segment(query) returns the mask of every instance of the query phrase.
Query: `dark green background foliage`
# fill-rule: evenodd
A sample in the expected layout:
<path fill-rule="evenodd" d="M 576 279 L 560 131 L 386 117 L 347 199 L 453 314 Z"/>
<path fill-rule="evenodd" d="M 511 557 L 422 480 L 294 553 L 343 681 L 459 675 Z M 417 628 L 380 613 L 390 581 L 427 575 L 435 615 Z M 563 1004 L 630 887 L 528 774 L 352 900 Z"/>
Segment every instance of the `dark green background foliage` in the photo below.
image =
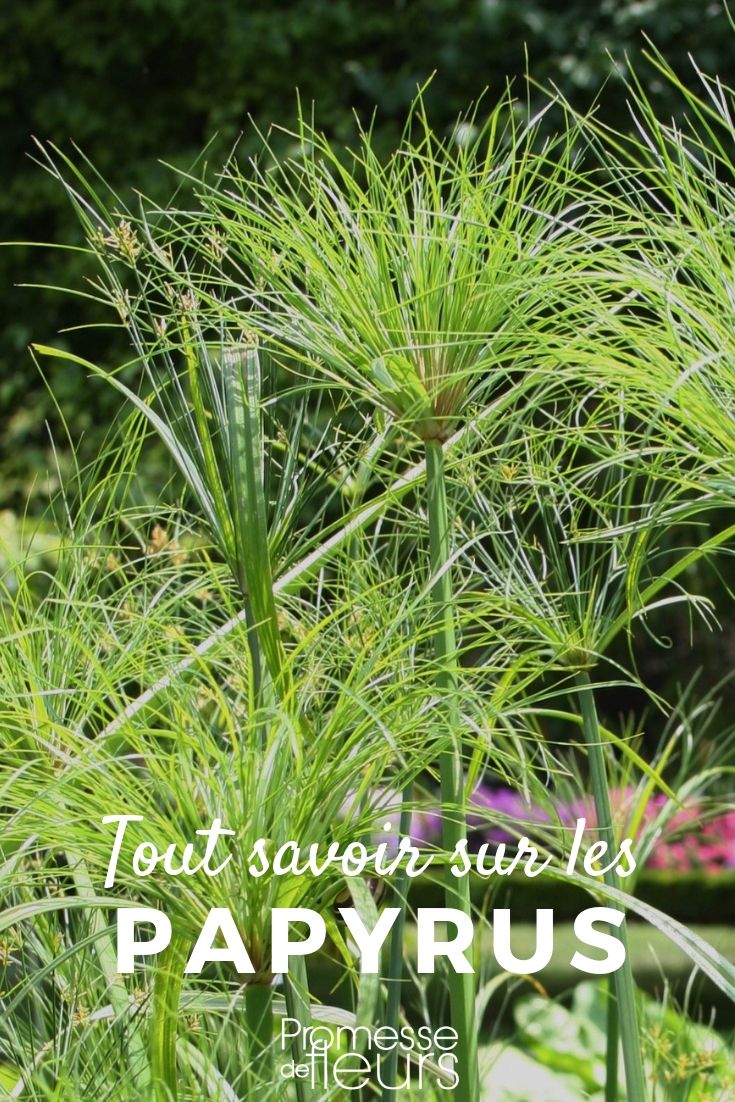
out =
<path fill-rule="evenodd" d="M 395 138 L 416 86 L 437 70 L 427 99 L 437 128 L 446 128 L 486 86 L 497 93 L 507 77 L 524 73 L 526 46 L 534 78 L 558 83 L 577 106 L 587 107 L 614 68 L 607 51 L 618 61 L 639 54 L 647 33 L 674 64 L 686 70 L 689 50 L 706 70 L 730 77 L 733 44 L 721 2 L 684 4 L 681 0 L 412 0 L 295 0 L 287 4 L 225 0 L 28 0 L 0 5 L 0 118 L 4 185 L 0 192 L 0 240 L 78 243 L 78 228 L 62 190 L 32 161 L 32 135 L 69 147 L 73 140 L 117 189 L 137 188 L 162 199 L 171 187 L 171 175 L 161 160 L 187 167 L 216 134 L 207 157 L 215 165 L 243 129 L 242 154 L 255 147 L 248 114 L 262 126 L 294 120 L 296 86 L 305 102 L 316 101 L 318 124 L 332 135 L 349 141 L 354 108 L 366 119 L 376 106 L 378 135 L 387 147 Z M 2 440 L 0 506 L 23 508 L 30 494 L 42 504 L 50 456 L 45 417 L 59 436 L 59 417 L 26 349 L 31 340 L 63 342 L 58 330 L 96 319 L 88 302 L 15 286 L 23 281 L 79 287 L 84 268 L 75 253 L 14 247 L 0 250 L 0 399 Z M 58 366 L 49 379 L 74 443 L 94 455 L 99 425 L 107 425 L 117 404 L 114 392 L 92 385 L 71 367 Z M 110 364 L 126 354 L 113 329 L 76 335 L 75 349 Z M 616 80 L 605 90 L 601 110 L 619 123 L 626 112 L 623 86 Z"/>

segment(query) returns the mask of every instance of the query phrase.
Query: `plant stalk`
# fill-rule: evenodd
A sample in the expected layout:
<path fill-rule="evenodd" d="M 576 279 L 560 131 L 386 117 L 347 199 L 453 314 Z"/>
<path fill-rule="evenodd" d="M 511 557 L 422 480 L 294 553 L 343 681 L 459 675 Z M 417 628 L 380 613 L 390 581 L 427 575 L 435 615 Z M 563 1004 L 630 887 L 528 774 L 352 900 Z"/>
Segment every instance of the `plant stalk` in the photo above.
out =
<path fill-rule="evenodd" d="M 628 1102 L 646 1102 L 645 1078 L 641 1054 L 641 1042 L 636 1004 L 635 987 L 629 953 L 625 919 L 616 934 L 625 948 L 625 962 L 614 974 L 614 988 L 617 1005 L 615 1014 L 608 1011 L 607 1054 L 608 1081 L 617 1065 L 618 1033 L 622 1044 Z M 588 671 L 582 670 L 576 676 L 577 695 L 582 721 L 583 735 L 587 746 L 593 797 L 600 840 L 606 841 L 611 852 L 615 851 L 615 831 L 610 799 L 604 750 L 592 683 Z M 617 1102 L 617 1075 L 613 1083 L 606 1082 L 605 1102 Z M 619 880 L 613 868 L 604 874 L 605 883 L 619 890 Z M 613 901 L 607 905 L 618 910 L 624 909 Z"/>
<path fill-rule="evenodd" d="M 285 999 L 288 1016 L 300 1022 L 301 1030 L 291 1039 L 291 1055 L 295 1064 L 300 1064 L 306 1062 L 306 1053 L 303 1043 L 303 1032 L 312 1026 L 312 1022 L 306 963 L 303 957 L 297 955 L 291 959 L 288 972 L 284 976 Z M 315 1102 L 319 1094 L 308 1081 L 297 1077 L 295 1081 L 295 1087 L 297 1102 Z"/>
<path fill-rule="evenodd" d="M 448 565 L 451 553 L 450 546 L 446 480 L 443 449 L 439 439 L 425 440 L 427 505 L 434 614 L 434 649 L 437 669 L 436 682 L 441 695 L 441 705 L 449 743 L 441 752 L 439 761 L 442 811 L 442 846 L 450 855 L 467 834 L 458 695 L 458 655 L 455 630 L 455 608 L 451 571 Z M 450 969 L 448 975 L 451 1021 L 458 1035 L 457 1049 L 459 1082 L 454 1092 L 455 1102 L 477 1102 L 479 1095 L 474 974 L 457 973 Z M 457 909 L 472 919 L 469 877 L 454 878 L 448 865 L 445 870 L 445 898 L 447 907 Z M 472 965 L 472 955 L 469 949 L 465 956 Z"/>
<path fill-rule="evenodd" d="M 398 1031 L 400 1027 L 400 1017 L 404 947 L 404 935 L 408 885 L 408 878 L 405 864 L 400 866 L 393 880 L 392 905 L 398 908 L 399 913 L 391 932 L 389 947 L 389 962 L 386 980 L 387 996 L 386 1003 L 385 1026 Z M 382 1076 L 384 1086 L 382 1093 L 383 1102 L 394 1102 L 396 1094 L 396 1086 L 398 1066 L 398 1047 L 393 1047 L 388 1053 Z M 399 837 L 409 836 L 411 825 L 411 805 L 413 789 L 413 784 L 411 780 L 403 790 L 399 825 Z"/>
<path fill-rule="evenodd" d="M 608 979 L 606 986 L 606 1011 L 607 1039 L 605 1085 L 605 1102 L 617 1102 L 619 1069 L 619 1022 L 618 1005 L 615 988 L 615 978 L 613 974 Z"/>
<path fill-rule="evenodd" d="M 272 989 L 269 984 L 250 983 L 245 989 L 245 1016 L 248 1032 L 250 1073 L 252 1088 L 248 1096 L 256 1101 L 272 1097 L 274 1082 L 273 1052 L 272 1043 L 273 1021 Z"/>
<path fill-rule="evenodd" d="M 176 1052 L 181 990 L 183 982 L 183 972 L 187 956 L 187 940 L 180 936 L 175 936 L 169 948 L 159 961 L 154 978 L 152 1009 L 150 1028 L 151 1066 L 154 1083 L 154 1096 L 158 1102 L 176 1102 L 178 1095 L 177 1066 Z"/>

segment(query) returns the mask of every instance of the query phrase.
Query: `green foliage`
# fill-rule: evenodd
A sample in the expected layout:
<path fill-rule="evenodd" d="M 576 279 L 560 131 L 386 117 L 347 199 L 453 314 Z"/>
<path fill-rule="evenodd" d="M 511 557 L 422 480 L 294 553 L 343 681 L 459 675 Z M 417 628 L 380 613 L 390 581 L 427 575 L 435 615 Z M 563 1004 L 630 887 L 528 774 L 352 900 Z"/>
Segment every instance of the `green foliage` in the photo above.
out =
<path fill-rule="evenodd" d="M 357 156 L 345 158 L 305 121 L 246 176 L 233 161 L 216 180 L 175 177 L 183 190 L 163 208 L 152 199 L 126 204 L 85 159 L 41 146 L 49 177 L 63 185 L 85 235 L 76 255 L 96 268 L 88 299 L 128 340 L 127 362 L 111 370 L 79 348 L 35 347 L 42 359 L 92 375 L 128 408 L 127 431 L 60 495 L 58 561 L 40 594 L 16 554 L 2 588 L 2 838 L 0 852 L 4 1076 L 18 1074 L 10 1096 L 157 1100 L 272 1098 L 287 1093 L 276 1074 L 273 1024 L 290 1008 L 302 1019 L 376 1023 L 385 997 L 378 976 L 361 973 L 337 910 L 347 897 L 372 926 L 377 884 L 331 868 L 324 875 L 247 876 L 244 868 L 255 841 L 325 847 L 374 838 L 387 817 L 425 806 L 439 779 L 447 897 L 489 933 L 486 904 L 475 913 L 468 883 L 453 884 L 446 855 L 464 839 L 470 791 L 487 770 L 546 808 L 538 844 L 546 872 L 654 925 L 733 1001 L 735 966 L 696 932 L 635 897 L 635 882 L 563 869 L 569 829 L 554 813 L 555 800 L 595 796 L 598 837 L 620 842 L 607 791 L 610 777 L 632 791 L 630 830 L 644 854 L 684 798 L 728 784 L 727 742 L 705 761 L 697 755 L 709 729 L 700 706 L 663 699 L 640 677 L 635 655 L 662 611 L 677 606 L 717 627 L 690 569 L 733 538 L 732 517 L 693 547 L 680 537 L 681 524 L 698 520 L 732 463 L 731 427 L 712 398 L 730 377 L 684 361 L 701 330 L 683 324 L 708 297 L 711 272 L 732 278 L 727 254 L 685 276 L 672 319 L 665 306 L 681 240 L 693 244 L 679 209 L 651 214 L 648 153 L 599 182 L 572 155 L 588 134 L 594 151 L 609 134 L 562 111 L 554 143 L 504 95 L 485 128 L 435 135 L 418 97 L 394 157 L 380 157 L 378 131 L 361 131 Z M 723 1046 L 655 1007 L 648 1068 L 645 1025 L 627 961 L 603 1004 L 582 991 L 572 1012 L 540 1000 L 518 1010 L 525 1076 L 543 1066 L 546 1102 L 557 1087 L 619 1098 L 618 1021 L 629 1102 L 649 1102 L 645 1071 L 693 1102 L 688 1072 L 707 1073 L 725 1090 Z M 329 1006 L 318 1005 L 303 970 L 277 991 L 270 914 L 278 906 L 306 906 L 323 913 L 341 981 Z M 149 839 L 162 852 L 218 818 L 234 831 L 237 857 L 214 876 L 135 875 L 132 850 Z M 174 922 L 174 946 L 130 977 L 118 975 L 106 914 L 116 903 L 157 906 Z M 476 1015 L 507 985 L 477 955 L 477 972 L 444 977 L 464 1080 L 454 1097 L 477 1099 Z M 212 907 L 230 907 L 256 972 L 240 977 L 218 961 L 190 983 L 184 954 Z M 644 695 L 668 720 L 658 753 L 647 762 L 625 721 L 600 722 L 595 699 L 623 686 Z M 186 498 L 166 487 L 150 510 L 137 503 L 135 482 L 145 433 L 155 435 L 178 469 Z M 660 379 L 687 382 L 701 372 L 703 424 L 670 414 Z M 128 811 L 144 818 L 128 825 L 113 893 L 101 892 L 112 844 L 102 817 Z M 417 976 L 414 987 L 426 1022 L 446 1020 Z M 403 961 L 393 952 L 382 978 L 395 993 Z M 664 140 L 685 161 L 690 149 L 674 129 Z M 711 1067 L 684 1061 L 692 1048 L 707 1047 Z M 710 171 L 704 197 L 730 196 Z M 667 797 L 652 823 L 646 805 L 658 790 Z M 639 203 L 629 201 L 619 181 L 642 184 Z M 163 510 L 178 528 L 173 538 L 155 521 Z M 646 388 L 639 360 L 661 367 Z M 703 453 L 702 435 L 715 437 L 716 451 Z"/>
<path fill-rule="evenodd" d="M 27 156 L 34 156 L 31 134 L 67 148 L 75 141 L 114 187 L 137 188 L 159 200 L 167 199 L 170 179 L 160 161 L 188 166 L 214 137 L 208 157 L 215 167 L 243 129 L 242 158 L 256 147 L 248 115 L 266 130 L 273 122 L 289 126 L 295 117 L 295 87 L 305 103 L 316 102 L 318 125 L 340 144 L 353 135 L 353 107 L 367 126 L 376 107 L 375 135 L 378 152 L 393 148 L 417 86 L 437 70 L 426 100 L 433 127 L 443 137 L 470 102 L 489 85 L 492 96 L 501 93 L 506 78 L 524 72 L 526 44 L 535 79 L 558 83 L 578 108 L 588 106 L 613 68 L 607 50 L 619 64 L 626 53 L 638 57 L 644 32 L 651 35 L 677 69 L 683 69 L 690 50 L 707 71 L 733 76 L 724 6 L 718 0 L 704 7 L 667 0 L 559 4 L 556 0 L 411 0 L 378 4 L 365 0 L 292 0 L 275 6 L 262 0 L 244 5 L 228 0 L 192 5 L 180 0 L 86 3 L 81 0 L 31 0 L 3 6 L 0 16 L 3 62 L 0 77 L 0 122 L 5 170 L 0 205 L 0 240 L 78 244 L 77 231 L 59 189 Z M 89 301 L 61 302 L 55 293 L 33 294 L 15 285 L 30 281 L 59 286 L 77 285 L 91 270 L 75 252 L 0 249 L 0 300 L 2 307 L 0 394 L 4 504 L 23 509 L 29 494 L 44 496 L 47 475 L 57 474 L 43 420 L 47 417 L 64 452 L 63 416 L 74 444 L 90 459 L 98 452 L 100 424 L 108 425 L 118 406 L 112 393 L 60 365 L 46 365 L 54 400 L 44 388 L 25 351 L 30 340 L 51 340 L 59 330 L 101 318 Z M 125 344 L 109 329 L 74 336 L 75 351 L 98 363 L 114 363 Z M 604 98 L 604 116 L 627 127 L 623 93 L 616 84 Z M 664 118 L 675 103 L 666 84 L 653 82 Z M 159 480 L 166 480 L 159 459 L 153 467 Z"/>

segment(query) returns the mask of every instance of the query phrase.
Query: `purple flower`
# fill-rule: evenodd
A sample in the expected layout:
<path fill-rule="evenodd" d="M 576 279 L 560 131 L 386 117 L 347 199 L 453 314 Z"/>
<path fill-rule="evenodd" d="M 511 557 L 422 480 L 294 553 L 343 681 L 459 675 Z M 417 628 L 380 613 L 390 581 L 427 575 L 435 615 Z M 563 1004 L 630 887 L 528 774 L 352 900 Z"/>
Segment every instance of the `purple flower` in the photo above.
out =
<path fill-rule="evenodd" d="M 489 786 L 481 783 L 475 790 L 470 801 L 472 810 L 468 816 L 468 825 L 474 830 L 481 830 L 484 840 L 497 843 L 512 843 L 521 835 L 531 833 L 533 826 L 550 822 L 549 817 L 545 810 L 531 806 L 520 793 L 506 786 Z"/>

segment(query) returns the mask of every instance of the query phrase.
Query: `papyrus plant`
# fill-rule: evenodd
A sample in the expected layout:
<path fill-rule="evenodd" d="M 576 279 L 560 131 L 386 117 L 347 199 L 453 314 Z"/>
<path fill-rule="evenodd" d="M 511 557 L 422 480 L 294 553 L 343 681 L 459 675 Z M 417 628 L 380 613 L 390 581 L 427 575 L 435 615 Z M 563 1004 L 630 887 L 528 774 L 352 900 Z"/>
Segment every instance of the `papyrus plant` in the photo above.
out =
<path fill-rule="evenodd" d="M 444 139 L 434 135 L 418 98 L 398 149 L 384 163 L 374 150 L 370 132 L 361 132 L 358 148 L 344 157 L 312 126 L 301 122 L 290 157 L 273 161 L 267 142 L 261 160 L 242 172 L 233 166 L 217 187 L 204 192 L 203 203 L 220 233 L 236 283 L 228 289 L 229 302 L 246 304 L 248 323 L 271 349 L 301 363 L 310 376 L 374 410 L 379 424 L 385 415 L 424 448 L 426 501 L 435 625 L 436 682 L 446 703 L 444 720 L 452 745 L 440 755 L 444 847 L 451 852 L 465 835 L 466 796 L 463 771 L 462 721 L 456 692 L 459 666 L 452 578 L 453 542 L 442 446 L 453 430 L 496 395 L 516 391 L 516 425 L 542 400 L 544 374 L 562 358 L 565 334 L 575 331 L 575 308 L 595 236 L 570 198 L 570 182 L 575 180 L 572 132 L 551 144 L 540 141 L 537 121 L 518 122 L 510 98 L 503 99 L 480 126 L 473 116 Z M 476 1033 L 472 976 L 450 977 L 451 1017 L 460 1037 L 459 1064 L 468 1070 L 456 1096 L 471 1102 L 477 1098 Z M 629 971 L 618 993 L 632 1031 L 625 1044 L 629 1078 L 643 1090 L 636 1038 L 632 980 Z M 469 885 L 447 874 L 446 903 L 470 914 Z M 609 821 L 604 775 L 593 751 L 595 789 L 601 824 Z M 579 699 L 587 714 L 590 695 L 583 691 Z M 590 716 L 584 728 L 594 745 Z"/>
<path fill-rule="evenodd" d="M 144 414 L 171 451 L 244 598 L 256 707 L 293 706 L 295 726 L 303 731 L 304 717 L 289 681 L 274 599 L 273 530 L 285 499 L 279 495 L 274 512 L 265 489 L 261 360 L 253 341 L 299 365 L 313 396 L 320 384 L 371 410 L 420 443 L 424 451 L 440 766 L 445 847 L 450 853 L 465 835 L 465 793 L 450 525 L 443 458 L 446 439 L 481 404 L 513 409 L 551 361 L 549 349 L 574 322 L 574 291 L 586 261 L 587 241 L 566 204 L 566 181 L 573 176 L 570 134 L 548 147 L 539 139 L 537 122 L 517 123 L 514 105 L 506 97 L 480 126 L 471 117 L 446 140 L 435 139 L 418 99 L 399 149 L 383 165 L 364 132 L 357 152 L 343 162 L 313 128 L 300 124 L 297 154 L 281 164 L 240 175 L 235 167 L 201 196 L 202 214 L 152 210 L 116 219 L 99 197 L 99 188 L 66 161 L 69 191 L 103 271 L 99 295 L 114 305 L 153 388 L 153 403 L 137 396 L 111 377 Z M 460 1039 L 459 1062 L 465 1070 L 458 1095 L 473 1100 L 478 1094 L 473 977 L 451 974 L 452 1019 Z M 469 884 L 447 876 L 447 902 L 470 915 Z M 397 1020 L 396 984 L 390 987 L 389 1020 Z"/>
<path fill-rule="evenodd" d="M 310 905 L 325 915 L 350 979 L 352 959 L 331 910 L 346 885 L 332 877 L 243 882 L 244 855 L 256 837 L 297 838 L 303 845 L 351 841 L 374 828 L 369 797 L 389 775 L 401 785 L 408 769 L 427 769 L 425 688 L 412 669 L 416 639 L 404 630 L 405 593 L 400 578 L 384 584 L 370 606 L 382 628 L 379 637 L 362 637 L 352 601 L 295 618 L 299 605 L 290 606 L 292 685 L 319 734 L 309 741 L 285 704 L 254 709 L 247 622 L 242 618 L 218 640 L 216 650 L 162 687 L 128 720 L 129 697 L 191 652 L 191 642 L 235 616 L 242 597 L 232 578 L 205 555 L 182 565 L 179 551 L 149 549 L 144 540 L 150 520 L 131 509 L 120 518 L 141 547 L 102 543 L 100 531 L 86 531 L 78 545 L 72 532 L 47 598 L 34 603 L 25 586 L 4 607 L 6 633 L 0 661 L 3 678 L 3 904 L 0 933 L 17 932 L 4 1002 L 8 1027 L 2 1040 L 15 1072 L 16 1097 L 42 1097 L 55 1087 L 63 1098 L 83 1097 L 95 1087 L 102 1098 L 248 1097 L 273 1095 L 271 1014 L 311 1015 L 309 1000 L 292 975 L 283 997 L 270 984 L 268 913 L 274 905 Z M 157 876 L 141 882 L 130 871 L 129 854 L 138 841 L 152 838 L 159 850 L 193 833 L 215 815 L 237 829 L 237 856 L 224 876 L 190 882 Z M 260 975 L 243 989 L 225 969 L 183 988 L 185 952 L 210 906 L 233 907 Z M 128 979 L 115 975 L 114 943 L 104 915 L 129 898 L 159 907 L 171 917 L 177 935 L 169 953 Z M 126 843 L 114 892 L 101 891 L 111 847 L 100 820 L 108 813 L 144 815 Z M 373 1020 L 378 977 L 354 983 L 359 1019 Z M 350 884 L 369 925 L 376 919 L 367 886 Z M 408 608 L 419 638 L 431 636 L 418 608 Z M 85 882 L 68 877 L 81 864 Z"/>
<path fill-rule="evenodd" d="M 117 312 L 145 382 L 140 393 L 111 372 L 66 354 L 77 366 L 108 377 L 165 443 L 181 471 L 188 501 L 208 534 L 217 611 L 194 616 L 186 599 L 160 629 L 177 642 L 167 662 L 141 663 L 91 694 L 88 726 L 74 733 L 72 761 L 43 779 L 41 807 L 60 823 L 124 792 L 131 800 L 142 771 L 147 808 L 163 842 L 171 835 L 169 808 L 180 803 L 190 826 L 204 808 L 242 807 L 244 834 L 297 831 L 305 841 L 326 838 L 324 819 L 338 803 L 356 809 L 338 831 L 367 830 L 372 789 L 383 784 L 403 790 L 406 822 L 417 777 L 439 766 L 445 851 L 464 839 L 469 791 L 488 760 L 528 791 L 532 768 L 561 769 L 542 721 L 564 695 L 573 705 L 561 718 L 584 732 L 601 834 L 612 837 L 604 741 L 589 671 L 683 573 L 689 558 L 654 560 L 649 552 L 671 516 L 655 492 L 681 489 L 680 463 L 642 433 L 625 435 L 625 411 L 582 372 L 603 358 L 603 336 L 628 325 L 627 288 L 613 259 L 622 245 L 631 256 L 634 220 L 612 226 L 595 186 L 573 164 L 577 127 L 548 142 L 507 98 L 481 123 L 479 111 L 449 136 L 434 136 L 418 100 L 398 150 L 384 162 L 364 132 L 354 153 L 337 152 L 313 127 L 301 123 L 284 160 L 266 143 L 259 163 L 227 169 L 214 186 L 201 185 L 192 203 L 127 210 L 100 197 L 103 186 L 56 153 L 48 166 L 65 180 L 101 273 L 92 293 Z M 219 1097 L 267 1096 L 272 1086 L 271 1016 L 284 1008 L 271 986 L 266 953 L 260 978 L 234 999 L 220 973 L 209 991 L 185 992 L 176 954 L 151 976 L 155 1009 L 146 1038 L 154 1089 L 162 1101 L 217 1072 Z M 231 1014 L 245 1003 L 246 1075 L 237 1066 L 237 1028 L 202 1070 L 203 1053 L 174 1027 L 180 1007 Z M 478 1098 L 474 977 L 450 975 L 451 1013 L 460 1038 L 460 1100 Z M 630 964 L 615 978 L 629 1098 L 645 1099 Z M 584 887 L 663 925 L 726 987 L 733 976 L 698 940 L 616 889 L 580 878 Z M 261 938 L 261 913 L 284 897 L 275 887 L 243 895 L 241 919 L 253 944 Z M 400 1020 L 401 936 L 393 939 L 387 976 L 387 1024 Z M 70 852 L 98 876 L 102 845 L 79 828 L 69 833 Z M 19 845 L 30 831 L 23 760 L 12 765 Z M 288 1011 L 306 1017 L 314 1011 L 301 975 L 285 986 Z M 609 1015 L 607 1098 L 617 1094 L 617 1027 Z M 163 891 L 160 898 L 186 926 L 197 913 L 194 900 Z M 470 913 L 469 882 L 447 876 L 447 903 Z M 378 984 L 361 982 L 355 1010 L 362 1021 L 376 1012 Z M 18 674 L 15 727 L 21 729 L 34 701 Z M 298 898 L 324 907 L 333 898 L 318 884 Z M 102 601 L 100 615 L 113 624 L 126 610 Z M 41 690 L 52 698 L 65 674 L 57 658 L 55 677 Z M 85 778 L 100 775 L 106 784 L 88 797 Z M 349 953 L 336 927 L 333 936 L 349 971 Z M 48 646 L 29 667 L 37 682 Z M 81 893 L 79 907 L 104 906 Z M 540 749 L 524 754 L 527 734 Z M 53 654 L 63 643 L 52 626 Z"/>
<path fill-rule="evenodd" d="M 677 74 L 654 49 L 647 58 L 655 76 L 679 92 L 681 112 L 669 121 L 659 118 L 655 96 L 647 92 L 641 75 L 631 73 L 628 89 L 635 126 L 630 135 L 617 134 L 598 126 L 590 134 L 611 171 L 610 200 L 618 224 L 624 228 L 629 247 L 615 257 L 614 277 L 626 292 L 628 309 L 609 320 L 609 334 L 598 374 L 625 386 L 628 403 L 689 459 L 693 490 L 708 495 L 704 506 L 718 500 L 731 503 L 735 449 L 735 373 L 733 369 L 735 302 L 735 242 L 732 231 L 735 214 L 735 157 L 733 153 L 735 92 L 715 75 L 702 72 L 693 59 L 690 73 Z"/>
<path fill-rule="evenodd" d="M 98 296 L 114 306 L 129 334 L 140 365 L 151 386 L 150 398 L 143 398 L 112 375 L 108 376 L 166 444 L 245 605 L 222 626 L 233 643 L 245 629 L 248 646 L 251 693 L 246 710 L 264 759 L 268 763 L 275 715 L 287 714 L 290 739 L 278 752 L 293 754 L 296 769 L 305 759 L 317 734 L 305 707 L 307 697 L 296 680 L 283 643 L 284 626 L 275 609 L 275 594 L 281 583 L 299 584 L 299 554 L 310 569 L 310 532 L 316 531 L 336 480 L 322 479 L 323 490 L 296 496 L 300 486 L 300 433 L 291 428 L 263 431 L 268 412 L 263 396 L 262 365 L 247 316 L 231 305 L 232 287 L 224 283 L 225 273 L 211 266 L 212 237 L 204 218 L 192 230 L 181 211 L 164 212 L 153 226 L 147 214 L 115 219 L 88 182 L 66 161 L 70 194 L 103 270 Z M 153 1075 L 155 1088 L 171 1093 L 176 1083 L 176 1031 L 172 1024 L 180 998 L 182 960 L 175 957 L 155 977 L 157 1013 L 153 1025 Z M 246 984 L 245 1007 L 254 1043 L 254 1089 L 267 1092 L 272 1075 L 269 1047 L 272 996 L 266 960 L 257 981 Z M 437 714 L 457 708 L 453 622 L 445 599 L 446 581 L 438 578 L 436 620 L 431 632 L 442 665 L 435 692 Z M 103 740 L 119 740 L 153 708 L 161 707 L 190 663 L 185 661 L 144 690 L 103 727 Z M 427 461 L 439 466 L 432 485 L 438 496 L 432 506 L 432 553 L 438 569 L 446 561 L 446 520 L 441 473 L 442 452 L 438 441 L 428 445 Z M 453 786 L 447 801 L 447 822 L 464 798 L 457 750 L 442 752 L 444 784 Z M 438 739 L 409 756 L 414 777 L 429 761 L 434 747 L 456 740 L 455 725 L 432 722 Z M 463 1045 L 475 1046 L 471 989 L 465 980 L 461 986 L 466 1024 L 459 1030 Z M 354 774 L 360 774 L 359 758 L 349 757 L 348 723 L 339 757 Z M 296 529 L 308 499 L 319 495 L 322 503 L 310 512 L 310 529 Z M 219 262 L 230 254 L 220 227 L 214 255 Z M 320 481 L 320 466 L 311 449 L 309 483 Z M 197 651 L 202 655 L 225 636 L 218 629 Z M 354 672 L 342 690 L 350 700 L 358 692 Z M 391 678 L 402 683 L 395 652 L 390 657 Z M 310 392 L 309 416 L 317 419 L 319 397 Z M 304 977 L 286 985 L 294 1003 Z M 256 938 L 260 920 L 257 913 L 245 924 Z M 414 719 L 395 720 L 405 737 Z M 467 1079 L 476 1074 L 476 1060 L 469 1055 Z M 336 531 L 332 550 L 349 543 Z M 329 714 L 344 721 L 342 711 L 334 703 Z M 319 730 L 319 746 L 330 745 L 324 730 Z M 411 648 L 421 644 L 416 621 Z M 356 527 L 349 520 L 344 528 L 350 540 Z M 105 376 L 96 365 L 76 363 Z M 369 510 L 356 518 L 361 525 L 371 515 Z M 387 613 L 386 622 L 403 622 Z"/>

